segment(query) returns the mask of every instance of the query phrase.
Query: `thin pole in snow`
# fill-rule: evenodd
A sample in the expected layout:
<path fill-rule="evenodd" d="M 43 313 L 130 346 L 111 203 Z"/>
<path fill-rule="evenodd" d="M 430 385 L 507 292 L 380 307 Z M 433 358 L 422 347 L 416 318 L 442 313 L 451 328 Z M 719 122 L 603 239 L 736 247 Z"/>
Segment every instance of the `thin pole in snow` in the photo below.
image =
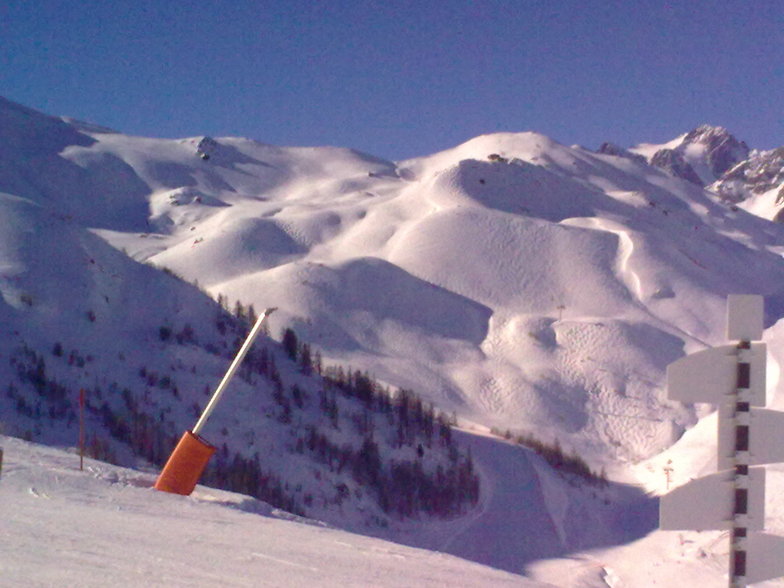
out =
<path fill-rule="evenodd" d="M 267 308 L 258 319 L 236 356 L 192 431 L 197 436 L 214 409 L 221 396 L 225 390 L 251 346 L 254 340 L 260 331 L 263 323 L 268 316 L 277 309 L 275 308 Z"/>
<path fill-rule="evenodd" d="M 84 419 L 85 397 L 85 393 L 84 389 L 80 389 L 79 396 L 79 436 L 80 458 L 80 471 L 83 471 L 84 458 L 85 432 Z"/>
<path fill-rule="evenodd" d="M 672 474 L 674 470 L 672 466 L 672 460 L 668 460 L 666 465 L 664 466 L 663 470 L 665 474 L 666 484 L 666 489 L 669 491 L 672 480 Z"/>

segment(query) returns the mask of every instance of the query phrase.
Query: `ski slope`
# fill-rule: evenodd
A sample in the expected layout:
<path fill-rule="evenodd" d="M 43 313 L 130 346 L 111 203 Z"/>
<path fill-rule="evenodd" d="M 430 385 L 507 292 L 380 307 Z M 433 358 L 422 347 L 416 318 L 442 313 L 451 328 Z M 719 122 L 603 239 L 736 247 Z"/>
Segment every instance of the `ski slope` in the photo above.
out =
<path fill-rule="evenodd" d="M 395 542 L 346 532 L 317 521 L 295 517 L 249 497 L 200 486 L 189 498 L 153 491 L 155 472 L 125 469 L 88 459 L 82 472 L 76 450 L 59 450 L 0 435 L 4 456 L 0 495 L 4 509 L 0 540 L 0 586 L 47 586 L 54 585 L 105 586 L 109 574 L 112 582 L 128 586 L 386 586 L 513 586 L 587 588 L 698 585 L 718 588 L 726 585 L 727 534 L 718 532 L 666 532 L 628 526 L 640 522 L 640 508 L 656 515 L 656 502 L 640 502 L 641 495 L 627 489 L 592 499 L 593 507 L 616 510 L 618 528 L 598 531 L 589 518 L 580 517 L 582 537 L 568 537 L 569 520 L 575 517 L 575 490 L 564 489 L 560 479 L 541 464 L 521 462 L 511 446 L 500 451 L 478 438 L 473 445 L 487 477 L 488 497 L 479 510 L 467 518 L 411 529 Z M 710 418 L 685 436 L 681 450 L 674 449 L 639 468 L 650 489 L 665 490 L 662 467 L 668 458 L 681 465 L 688 459 L 699 462 L 698 452 L 709 453 Z M 783 466 L 769 467 L 768 531 L 784 534 Z M 546 509 L 538 510 L 523 497 L 545 494 Z M 673 482 L 682 483 L 686 468 L 676 467 Z M 608 496 L 623 500 L 620 507 L 603 503 Z M 782 580 L 754 584 L 759 587 L 782 586 Z M 493 449 L 489 459 L 480 453 Z M 564 541 L 576 547 L 564 550 Z"/>
<path fill-rule="evenodd" d="M 89 587 L 112 585 L 153 587 L 266 586 L 503 586 L 543 587 L 548 585 L 448 555 L 345 532 L 312 520 L 298 519 L 247 497 L 199 486 L 190 498 L 153 491 L 154 474 L 120 468 L 86 459 L 84 472 L 79 471 L 79 455 L 0 436 L 5 455 L 0 491 L 4 519 L 0 532 L 0 586 L 48 586 L 61 585 Z"/>

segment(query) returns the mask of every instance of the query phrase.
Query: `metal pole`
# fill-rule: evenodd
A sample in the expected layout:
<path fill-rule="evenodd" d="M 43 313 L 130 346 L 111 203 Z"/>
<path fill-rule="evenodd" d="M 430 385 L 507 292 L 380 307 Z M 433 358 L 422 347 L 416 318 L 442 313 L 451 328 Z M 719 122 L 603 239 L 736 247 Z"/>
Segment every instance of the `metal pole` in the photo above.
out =
<path fill-rule="evenodd" d="M 737 382 L 733 401 L 734 405 L 730 407 L 735 431 L 733 453 L 735 468 L 733 479 L 734 502 L 730 540 L 729 567 L 729 588 L 745 588 L 747 583 L 748 512 L 749 502 L 750 396 L 749 390 L 751 386 L 750 342 L 742 339 L 738 344 Z"/>
<path fill-rule="evenodd" d="M 219 400 L 251 346 L 254 340 L 260 331 L 264 320 L 277 308 L 267 308 L 258 319 L 236 356 L 192 431 L 193 435 L 198 435 L 200 431 L 213 411 Z"/>
<path fill-rule="evenodd" d="M 85 398 L 85 393 L 84 389 L 80 389 L 79 398 L 79 436 L 80 458 L 80 471 L 83 471 L 85 436 L 84 418 Z"/>

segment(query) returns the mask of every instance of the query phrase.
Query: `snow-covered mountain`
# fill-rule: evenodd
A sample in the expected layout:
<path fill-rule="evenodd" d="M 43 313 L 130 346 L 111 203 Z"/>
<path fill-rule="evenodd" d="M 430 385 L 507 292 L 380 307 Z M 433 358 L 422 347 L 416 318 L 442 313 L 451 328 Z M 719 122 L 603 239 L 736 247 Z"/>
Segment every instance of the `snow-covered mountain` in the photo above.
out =
<path fill-rule="evenodd" d="M 757 215 L 783 223 L 782 210 L 784 203 L 784 147 L 766 151 L 754 151 L 747 160 L 737 164 L 726 172 L 709 188 L 725 200 L 734 202 Z"/>
<path fill-rule="evenodd" d="M 612 479 L 662 492 L 659 461 L 667 450 L 685 480 L 709 467 L 709 452 L 688 459 L 678 448 L 695 431 L 708 440 L 709 407 L 680 405 L 664 398 L 664 368 L 682 355 L 723 341 L 726 294 L 754 293 L 766 296 L 768 338 L 781 337 L 784 228 L 648 162 L 665 148 L 671 171 L 684 160 L 704 185 L 742 165 L 744 145 L 704 127 L 665 146 L 591 150 L 561 145 L 535 132 L 483 135 L 449 150 L 409 161 L 391 162 L 346 149 L 277 147 L 239 138 L 148 139 L 46 115 L 0 99 L 0 319 L 11 335 L 0 342 L 0 372 L 7 392 L 0 400 L 6 432 L 56 444 L 72 444 L 75 416 L 63 392 L 88 387 L 95 426 L 117 438 L 161 427 L 170 436 L 188 427 L 222 372 L 244 328 L 217 301 L 247 318 L 250 308 L 280 307 L 271 320 L 271 338 L 281 339 L 285 328 L 323 362 L 376 381 L 377 398 L 385 398 L 384 386 L 412 390 L 473 434 L 455 432 L 459 457 L 413 436 L 413 444 L 395 446 L 400 422 L 371 417 L 380 452 L 390 463 L 408 460 L 434 472 L 471 459 L 481 485 L 477 503 L 463 503 L 462 516 L 444 521 L 393 521 L 340 466 L 339 447 L 360 456 L 368 430 L 354 392 L 322 394 L 322 381 L 307 374 L 299 346 L 292 355 L 271 339 L 263 339 L 255 362 L 211 422 L 206 436 L 259 467 L 314 517 L 417 546 L 442 550 L 510 571 L 537 570 L 538 577 L 551 582 L 549 567 L 531 563 L 643 538 L 655 526 L 655 502 L 621 484 L 575 487 L 530 452 L 486 436 L 490 431 L 579 454 L 595 472 L 604 468 Z M 774 403 L 782 354 L 772 346 L 770 396 Z M 286 393 L 282 395 L 269 368 L 272 357 Z M 128 464 L 131 449 L 121 444 L 111 448 Z M 166 453 L 159 439 L 141 449 Z M 313 434 L 319 422 L 330 431 L 322 440 Z M 331 425 L 328 406 L 336 407 L 341 420 Z M 488 527 L 487 541 L 476 542 L 475 533 Z M 573 582 L 589 581 L 581 569 Z"/>
<path fill-rule="evenodd" d="M 643 156 L 650 164 L 670 172 L 674 175 L 703 186 L 713 183 L 729 170 L 739 163 L 749 158 L 750 150 L 746 143 L 737 139 L 724 128 L 702 125 L 664 145 L 642 144 L 632 148 L 629 151 Z"/>
<path fill-rule="evenodd" d="M 5 335 L 0 342 L 2 388 L 0 421 L 8 433 L 48 443 L 73 444 L 76 432 L 75 398 L 85 389 L 91 453 L 130 465 L 138 458 L 160 466 L 178 436 L 194 423 L 256 314 L 252 304 L 233 300 L 234 316 L 200 289 L 167 272 L 138 263 L 97 236 L 89 226 L 145 225 L 146 219 L 127 208 L 115 217 L 114 201 L 103 202 L 101 186 L 113 184 L 111 173 L 94 181 L 95 192 L 80 193 L 81 183 L 68 183 L 69 162 L 52 164 L 57 173 L 42 181 L 43 173 L 26 175 L 40 161 L 44 169 L 61 157 L 51 149 L 73 150 L 75 145 L 64 146 L 62 137 L 78 138 L 79 132 L 59 121 L 13 105 L 6 108 L 2 129 L 13 129 L 7 144 L 12 164 L 3 189 L 16 189 L 21 195 L 0 192 L 0 313 Z M 206 437 L 220 449 L 204 480 L 244 490 L 294 512 L 344 521 L 346 526 L 385 525 L 388 515 L 454 515 L 478 500 L 478 482 L 469 456 L 454 444 L 447 416 L 410 393 L 393 396 L 368 376 L 326 363 L 291 331 L 287 348 L 264 336 L 249 356 L 224 409 L 207 424 Z M 404 477 L 408 483 L 406 491 L 398 488 Z M 323 369 L 329 379 L 314 376 Z M 123 184 L 115 177 L 115 191 Z"/>
<path fill-rule="evenodd" d="M 737 205 L 756 215 L 781 222 L 781 206 L 784 202 L 784 151 L 780 148 L 766 151 L 750 149 L 745 142 L 738 140 L 724 128 L 703 125 L 663 145 L 642 144 L 627 150 L 605 142 L 600 148 L 599 152 L 637 157 L 675 176 L 705 187 L 724 201 Z"/>

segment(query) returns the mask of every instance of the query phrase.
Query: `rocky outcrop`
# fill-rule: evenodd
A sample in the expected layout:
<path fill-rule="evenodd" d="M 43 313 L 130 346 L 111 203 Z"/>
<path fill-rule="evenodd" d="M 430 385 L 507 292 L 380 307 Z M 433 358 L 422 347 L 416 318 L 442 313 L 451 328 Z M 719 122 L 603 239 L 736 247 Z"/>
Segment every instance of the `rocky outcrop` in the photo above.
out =
<path fill-rule="evenodd" d="M 713 175 L 718 178 L 737 164 L 747 159 L 750 154 L 750 150 L 746 143 L 737 139 L 724 128 L 707 125 L 702 125 L 687 134 L 679 148 L 681 150 L 692 144 L 699 144 L 704 146 L 705 160 Z"/>
<path fill-rule="evenodd" d="M 724 128 L 707 125 L 701 125 L 683 136 L 677 145 L 658 150 L 650 159 L 649 164 L 665 170 L 674 175 L 701 186 L 711 184 L 737 165 L 749 158 L 750 150 L 746 143 L 737 139 Z"/>
<path fill-rule="evenodd" d="M 650 162 L 652 166 L 658 167 L 666 171 L 672 175 L 686 180 L 697 185 L 703 186 L 701 179 L 679 151 L 674 149 L 661 149 L 655 153 Z"/>
<path fill-rule="evenodd" d="M 720 195 L 723 199 L 735 202 L 741 201 L 751 196 L 765 193 L 778 187 L 779 189 L 776 204 L 784 204 L 784 146 L 770 151 L 753 151 L 749 158 L 726 171 L 709 189 Z"/>
<path fill-rule="evenodd" d="M 609 155 L 627 158 L 642 164 L 646 164 L 647 162 L 644 156 L 634 153 L 622 148 L 615 144 L 610 142 L 605 142 L 599 148 L 597 152 L 601 154 Z"/>

